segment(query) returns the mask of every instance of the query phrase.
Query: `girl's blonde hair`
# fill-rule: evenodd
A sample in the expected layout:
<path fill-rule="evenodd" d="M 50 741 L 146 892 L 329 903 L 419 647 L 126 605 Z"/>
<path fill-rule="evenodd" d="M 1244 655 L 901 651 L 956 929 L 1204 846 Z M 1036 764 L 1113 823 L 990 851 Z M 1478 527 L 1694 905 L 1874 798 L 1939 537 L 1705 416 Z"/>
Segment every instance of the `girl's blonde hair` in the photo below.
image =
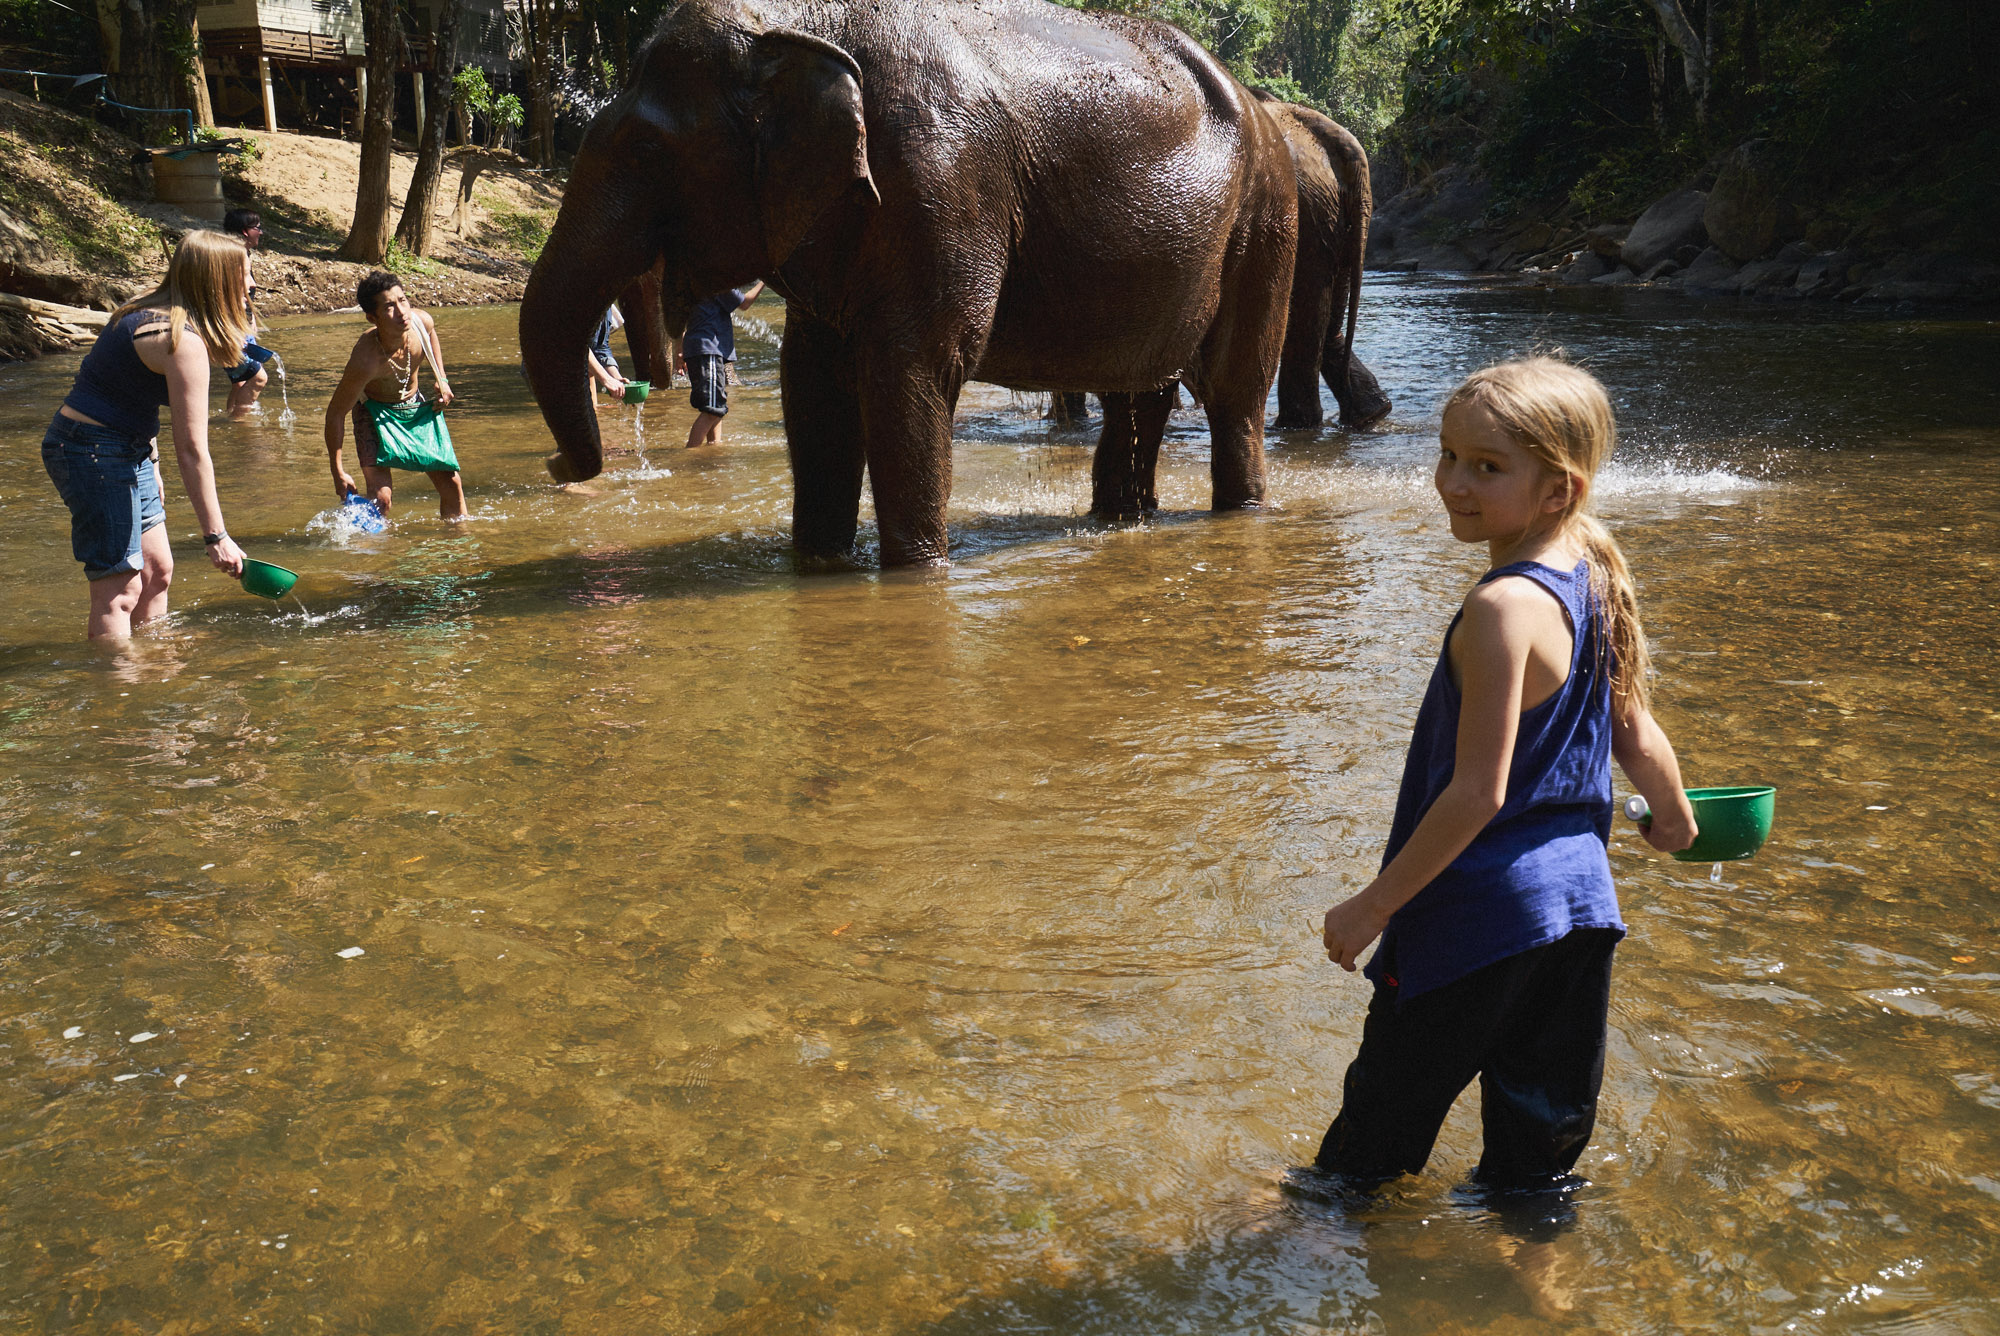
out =
<path fill-rule="evenodd" d="M 173 255 L 161 286 L 120 306 L 109 319 L 113 323 L 138 310 L 158 310 L 168 313 L 168 349 L 176 351 L 184 327 L 191 324 L 205 345 L 211 365 L 234 368 L 242 359 L 242 347 L 254 331 L 246 300 L 247 250 L 240 239 L 219 232 L 199 231 L 186 234 Z"/>
<path fill-rule="evenodd" d="M 1554 356 L 1532 356 L 1492 365 L 1474 373 L 1451 395 L 1444 408 L 1482 405 L 1517 444 L 1530 451 L 1548 470 L 1571 479 L 1568 502 L 1558 520 L 1558 531 L 1573 534 L 1585 549 L 1610 659 L 1614 703 L 1623 710 L 1648 705 L 1650 660 L 1630 570 L 1619 544 L 1588 510 L 1592 481 L 1614 447 L 1617 427 L 1604 386 L 1588 371 Z"/>

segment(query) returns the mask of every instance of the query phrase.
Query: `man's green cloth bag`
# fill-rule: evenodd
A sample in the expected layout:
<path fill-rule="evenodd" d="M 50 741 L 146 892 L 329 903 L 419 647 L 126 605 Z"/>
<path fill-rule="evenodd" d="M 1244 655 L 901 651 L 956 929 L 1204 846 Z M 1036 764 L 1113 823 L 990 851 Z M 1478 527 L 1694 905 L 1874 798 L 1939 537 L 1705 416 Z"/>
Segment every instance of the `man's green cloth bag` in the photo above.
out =
<path fill-rule="evenodd" d="M 435 402 L 419 399 L 400 403 L 385 403 L 368 399 L 367 407 L 376 429 L 377 438 L 375 461 L 378 467 L 425 472 L 457 472 L 459 466 L 442 410 Z"/>

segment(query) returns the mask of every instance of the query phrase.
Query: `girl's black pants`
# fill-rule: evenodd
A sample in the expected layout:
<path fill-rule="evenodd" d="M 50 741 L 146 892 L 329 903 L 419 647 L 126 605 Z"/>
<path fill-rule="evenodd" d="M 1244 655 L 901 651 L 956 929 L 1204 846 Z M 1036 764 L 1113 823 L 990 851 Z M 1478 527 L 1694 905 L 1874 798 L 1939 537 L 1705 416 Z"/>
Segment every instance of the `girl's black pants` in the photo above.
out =
<path fill-rule="evenodd" d="M 1498 961 L 1439 988 L 1400 1002 L 1394 985 L 1378 984 L 1367 1013 L 1360 1049 L 1345 1075 L 1342 1105 L 1319 1149 L 1315 1166 L 1359 1186 L 1422 1170 L 1453 1101 L 1476 1075 L 1480 1081 L 1484 1150 L 1474 1177 L 1486 1188 L 1534 1193 L 1561 1186 L 1592 1135 L 1603 1070 L 1611 961 L 1620 933 L 1610 929 L 1577 929 L 1557 941 Z"/>

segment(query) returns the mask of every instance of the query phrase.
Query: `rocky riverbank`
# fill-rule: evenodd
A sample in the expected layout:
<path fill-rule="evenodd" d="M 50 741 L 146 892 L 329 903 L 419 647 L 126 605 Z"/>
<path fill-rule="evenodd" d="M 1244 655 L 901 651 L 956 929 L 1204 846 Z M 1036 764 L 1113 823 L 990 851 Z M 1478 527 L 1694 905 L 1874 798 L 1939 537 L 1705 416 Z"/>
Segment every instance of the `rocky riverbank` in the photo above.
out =
<path fill-rule="evenodd" d="M 0 361 L 18 360 L 88 342 L 105 312 L 159 282 L 172 249 L 187 231 L 211 225 L 152 199 L 147 157 L 139 143 L 83 116 L 0 90 L 0 299 L 0 337 Z M 230 203 L 260 210 L 265 234 L 254 266 L 262 315 L 326 312 L 352 305 L 355 286 L 369 267 L 333 258 L 351 223 L 360 147 L 340 139 L 260 132 L 247 136 L 252 151 L 224 160 L 224 187 Z M 421 259 L 392 253 L 391 261 L 419 306 L 448 306 L 517 300 L 560 201 L 560 184 L 511 155 L 479 151 L 448 158 L 434 223 L 434 255 Z M 399 208 L 414 168 L 414 154 L 399 149 L 392 167 L 391 195 Z"/>
<path fill-rule="evenodd" d="M 1925 244 L 1923 219 L 1911 219 L 1902 228 L 1856 227 L 1814 212 L 1813 203 L 1789 194 L 1767 141 L 1749 141 L 1727 154 L 1683 187 L 1658 198 L 1634 217 L 1584 218 L 1563 200 L 1513 207 L 1497 206 L 1491 184 L 1465 165 L 1447 166 L 1420 182 L 1378 199 L 1366 262 L 1371 269 L 1515 273 L 1541 284 L 1670 287 L 1695 296 L 1834 301 L 1893 306 L 1986 306 L 2000 303 L 2000 262 L 1956 247 Z"/>

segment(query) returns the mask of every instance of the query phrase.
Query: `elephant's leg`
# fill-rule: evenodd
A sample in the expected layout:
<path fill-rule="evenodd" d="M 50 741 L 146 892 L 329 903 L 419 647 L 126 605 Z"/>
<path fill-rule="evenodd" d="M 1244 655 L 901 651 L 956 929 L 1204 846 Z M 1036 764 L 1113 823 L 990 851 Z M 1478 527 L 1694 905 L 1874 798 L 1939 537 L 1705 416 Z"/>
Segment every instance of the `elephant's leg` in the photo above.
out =
<path fill-rule="evenodd" d="M 1050 420 L 1060 423 L 1075 424 L 1086 422 L 1089 416 L 1087 393 L 1079 391 L 1057 391 L 1052 394 L 1048 415 Z"/>
<path fill-rule="evenodd" d="M 841 556 L 852 550 L 857 531 L 864 456 L 854 360 L 833 327 L 795 310 L 789 317 L 780 353 L 783 414 L 794 481 L 793 540 L 796 550 L 812 556 Z"/>
<path fill-rule="evenodd" d="M 1266 492 L 1264 438 L 1266 402 L 1280 361 L 1293 283 L 1296 240 L 1295 187 L 1287 172 L 1281 189 L 1275 187 L 1264 208 L 1251 211 L 1240 228 L 1233 258 L 1221 275 L 1222 300 L 1203 340 L 1195 387 L 1205 409 L 1211 436 L 1212 508 L 1218 511 L 1262 505 Z"/>
<path fill-rule="evenodd" d="M 1319 427 L 1324 420 L 1320 395 L 1320 379 L 1325 353 L 1328 320 L 1333 313 L 1332 291 L 1323 283 L 1309 285 L 1302 283 L 1294 286 L 1277 381 L 1278 411 L 1274 426 L 1281 430 Z"/>
<path fill-rule="evenodd" d="M 951 483 L 951 426 L 962 378 L 954 369 L 937 367 L 884 348 L 859 367 L 859 406 L 869 483 L 877 517 L 883 566 L 944 565 L 949 561 L 946 515 Z"/>
<path fill-rule="evenodd" d="M 1210 428 L 1211 450 L 1212 509 L 1227 510 L 1261 505 L 1265 498 L 1266 479 L 1263 443 L 1266 401 L 1278 359 L 1279 333 L 1271 324 L 1284 318 L 1284 297 L 1239 312 L 1235 329 L 1214 329 L 1206 343 L 1198 390 Z"/>
<path fill-rule="evenodd" d="M 1357 355 L 1350 355 L 1347 360 L 1345 381 L 1340 380 L 1340 360 L 1335 349 L 1326 357 L 1324 373 L 1339 402 L 1341 424 L 1357 429 L 1369 426 L 1386 416 L 1393 406 L 1391 398 L 1382 390 L 1374 374 Z"/>
<path fill-rule="evenodd" d="M 1137 519 L 1158 510 L 1156 478 L 1158 456 L 1167 421 L 1178 393 L 1177 384 L 1159 390 L 1137 394 L 1100 394 L 1104 423 L 1093 462 L 1093 514 L 1112 521 Z"/>

